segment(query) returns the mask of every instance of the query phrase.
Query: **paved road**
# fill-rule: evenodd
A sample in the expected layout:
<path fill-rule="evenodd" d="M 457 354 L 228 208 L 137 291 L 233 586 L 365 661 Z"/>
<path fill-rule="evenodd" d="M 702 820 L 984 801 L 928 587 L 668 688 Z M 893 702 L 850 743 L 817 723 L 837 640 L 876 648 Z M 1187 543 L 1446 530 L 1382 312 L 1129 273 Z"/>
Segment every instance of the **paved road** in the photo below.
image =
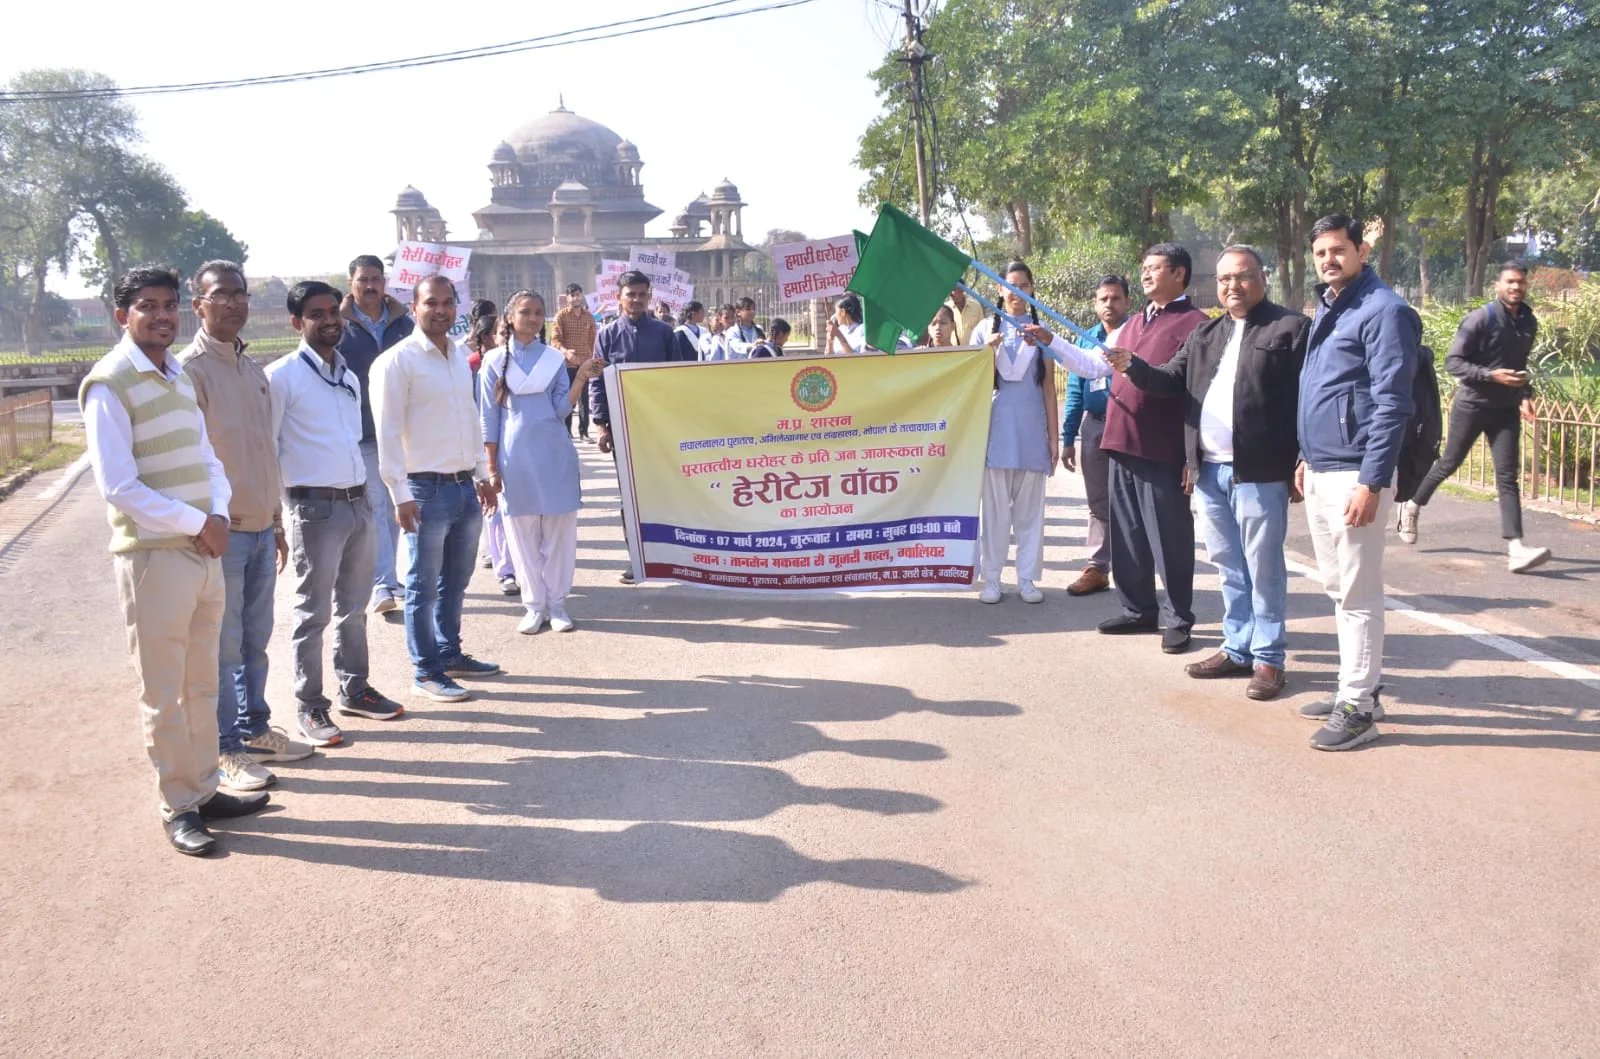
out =
<path fill-rule="evenodd" d="M 82 413 L 76 400 L 57 400 L 52 402 L 54 422 L 59 425 L 73 425 L 82 423 Z"/>
<path fill-rule="evenodd" d="M 1493 546 L 1492 508 L 1462 504 L 1460 540 L 1446 536 L 1441 505 L 1421 547 L 1393 570 L 1430 581 L 1394 596 L 1459 606 L 1502 638 L 1464 636 L 1403 613 L 1392 617 L 1388 677 L 1395 695 L 1384 739 L 1354 754 L 1316 755 L 1294 707 L 1328 685 L 1336 653 L 1328 602 L 1305 577 L 1293 579 L 1292 699 L 1253 705 L 1238 684 L 1197 685 L 1149 639 L 1108 641 L 1092 631 L 1111 599 L 1070 600 L 1058 589 L 1078 566 L 1084 510 L 1067 475 L 1052 481 L 1046 604 L 982 607 L 968 594 L 753 600 L 664 585 L 624 589 L 610 462 L 585 452 L 590 505 L 582 516 L 575 635 L 517 637 L 515 611 L 480 573 L 467 604 L 467 646 L 508 668 L 466 705 L 418 704 L 398 723 L 351 722 L 347 745 L 282 770 L 275 810 L 225 832 L 226 856 L 198 863 L 167 851 L 155 822 L 98 502 L 85 478 L 18 544 L 0 552 L 0 645 L 13 665 L 1 697 L 9 740 L 0 782 L 6 916 L 0 926 L 0 1053 L 20 1055 L 908 1055 L 1590 1055 L 1600 1046 L 1600 687 L 1510 656 L 1504 648 L 1594 658 L 1580 615 L 1541 601 L 1594 584 L 1592 551 L 1536 579 L 1507 579 L 1470 548 Z M 407 674 L 400 627 L 374 624 L 374 680 L 397 693 Z M 280 712 L 291 700 L 281 619 L 269 692 Z M 1483 561 L 1444 582 L 1429 564 Z M 1202 621 L 1217 619 L 1213 580 L 1203 579 Z"/>

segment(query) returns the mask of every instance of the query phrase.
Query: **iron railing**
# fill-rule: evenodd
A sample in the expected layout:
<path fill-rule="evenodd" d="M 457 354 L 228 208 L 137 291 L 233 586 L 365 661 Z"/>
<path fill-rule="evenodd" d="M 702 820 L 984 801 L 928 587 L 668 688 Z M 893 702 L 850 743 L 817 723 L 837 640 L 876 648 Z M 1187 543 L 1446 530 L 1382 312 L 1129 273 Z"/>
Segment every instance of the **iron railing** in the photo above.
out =
<path fill-rule="evenodd" d="M 35 452 L 49 445 L 53 438 L 53 414 L 52 395 L 49 390 L 36 390 L 0 400 L 0 464 L 8 463 L 28 453 Z"/>

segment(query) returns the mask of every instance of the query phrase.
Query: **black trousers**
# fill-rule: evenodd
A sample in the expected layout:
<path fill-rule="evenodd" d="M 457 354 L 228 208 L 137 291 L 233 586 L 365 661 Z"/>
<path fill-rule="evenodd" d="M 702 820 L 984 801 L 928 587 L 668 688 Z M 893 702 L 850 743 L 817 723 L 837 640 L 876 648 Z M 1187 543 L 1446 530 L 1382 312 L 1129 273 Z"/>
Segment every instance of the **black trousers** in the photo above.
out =
<path fill-rule="evenodd" d="M 587 389 L 578 402 L 576 414 L 579 420 L 579 435 L 587 437 L 589 433 L 590 418 Z M 569 413 L 565 418 L 564 422 L 569 435 L 571 432 L 573 413 Z M 575 379 L 577 370 L 568 366 L 569 383 Z"/>
<path fill-rule="evenodd" d="M 1182 489 L 1182 466 L 1164 464 L 1111 451 L 1108 481 L 1110 508 L 1111 565 L 1114 584 L 1127 615 L 1149 619 L 1159 614 L 1155 578 L 1159 569 L 1166 597 L 1158 604 L 1163 627 L 1188 630 L 1195 620 L 1192 608 L 1195 553 L 1195 540 L 1190 498 Z"/>
<path fill-rule="evenodd" d="M 1519 407 L 1484 407 L 1459 397 L 1451 410 L 1446 443 L 1442 455 L 1428 472 L 1412 500 L 1420 506 L 1426 505 L 1440 484 L 1455 473 L 1468 456 L 1480 435 L 1487 437 L 1494 468 L 1503 539 L 1521 539 L 1523 533 L 1519 484 L 1521 421 Z"/>

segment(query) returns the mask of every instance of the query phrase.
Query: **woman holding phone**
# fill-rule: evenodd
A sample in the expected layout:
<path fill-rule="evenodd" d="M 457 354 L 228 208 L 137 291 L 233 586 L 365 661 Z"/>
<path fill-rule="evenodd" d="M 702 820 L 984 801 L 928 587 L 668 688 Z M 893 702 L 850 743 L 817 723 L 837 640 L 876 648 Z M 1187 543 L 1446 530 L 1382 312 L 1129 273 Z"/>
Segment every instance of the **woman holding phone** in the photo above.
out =
<path fill-rule="evenodd" d="M 517 632 L 534 635 L 548 622 L 553 631 L 566 632 L 576 627 L 564 605 L 575 571 L 577 515 L 581 496 L 578 456 L 564 421 L 585 392 L 587 382 L 603 368 L 600 360 L 585 358 L 569 382 L 563 352 L 544 343 L 545 303 L 539 294 L 523 289 L 512 296 L 505 308 L 501 345 L 484 356 L 480 377 L 480 417 L 491 485 L 497 492 L 507 540 L 526 612 Z"/>

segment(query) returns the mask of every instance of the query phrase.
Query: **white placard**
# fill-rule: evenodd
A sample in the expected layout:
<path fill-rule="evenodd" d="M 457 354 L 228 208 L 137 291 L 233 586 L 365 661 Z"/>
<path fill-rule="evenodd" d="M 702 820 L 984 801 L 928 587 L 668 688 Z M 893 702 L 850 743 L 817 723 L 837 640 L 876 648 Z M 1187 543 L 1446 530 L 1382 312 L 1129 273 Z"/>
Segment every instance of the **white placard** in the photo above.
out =
<path fill-rule="evenodd" d="M 779 302 L 788 302 L 815 297 L 835 297 L 843 295 L 858 263 L 858 256 L 853 235 L 847 234 L 842 236 L 776 246 L 772 251 L 775 263 Z"/>

